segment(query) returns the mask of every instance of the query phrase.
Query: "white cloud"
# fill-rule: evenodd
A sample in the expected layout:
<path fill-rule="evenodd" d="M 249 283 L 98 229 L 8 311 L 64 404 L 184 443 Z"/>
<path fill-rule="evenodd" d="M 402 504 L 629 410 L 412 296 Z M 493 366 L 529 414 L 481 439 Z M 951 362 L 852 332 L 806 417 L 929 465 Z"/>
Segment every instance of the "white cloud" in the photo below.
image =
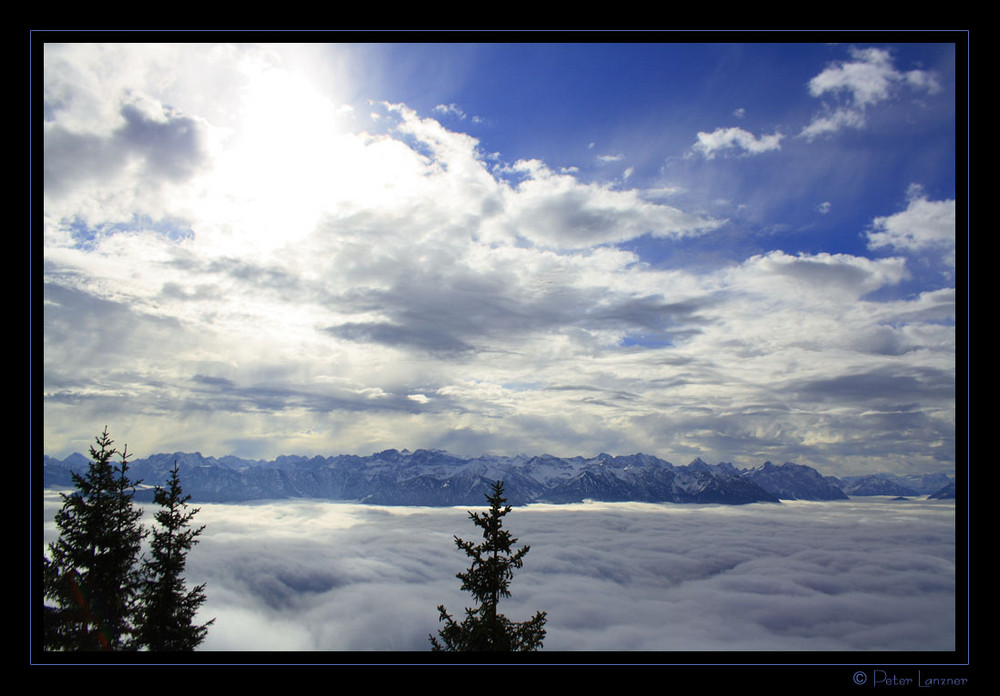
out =
<path fill-rule="evenodd" d="M 920 70 L 913 70 L 903 73 L 896 69 L 890 52 L 883 49 L 850 47 L 849 52 L 852 59 L 832 64 L 808 82 L 809 93 L 815 97 L 833 96 L 845 98 L 846 104 L 836 107 L 828 107 L 803 129 L 800 135 L 809 139 L 846 128 L 863 128 L 866 123 L 866 109 L 896 96 L 903 85 L 923 92 L 934 93 L 940 89 L 936 77 L 931 73 Z"/>
<path fill-rule="evenodd" d="M 443 115 L 453 115 L 463 120 L 467 117 L 463 110 L 453 103 L 446 105 L 440 104 L 435 106 L 433 110 L 435 113 L 439 113 Z"/>
<path fill-rule="evenodd" d="M 956 219 L 955 200 L 929 201 L 920 186 L 913 185 L 908 192 L 908 205 L 905 210 L 892 215 L 875 218 L 868 234 L 868 247 L 874 249 L 889 248 L 899 252 L 911 253 L 929 251 L 936 251 L 948 266 L 955 267 Z"/>
<path fill-rule="evenodd" d="M 853 104 L 860 106 L 876 103 L 888 98 L 891 86 L 895 82 L 902 79 L 902 75 L 893 67 L 891 57 L 888 51 L 876 48 L 860 49 L 852 47 L 848 50 L 854 61 L 845 61 L 832 65 L 810 80 L 808 85 L 811 96 L 819 96 L 829 92 L 847 92 L 851 94 Z"/>
<path fill-rule="evenodd" d="M 504 191 L 506 218 L 504 223 L 510 234 L 520 236 L 544 247 L 568 249 L 581 249 L 611 242 L 618 242 L 649 234 L 660 237 L 679 237 L 703 234 L 719 226 L 719 221 L 685 213 L 677 208 L 645 201 L 637 190 L 618 190 L 600 184 L 584 184 L 573 176 L 553 171 L 539 160 L 515 162 L 511 170 L 525 177 L 515 187 Z"/>
<path fill-rule="evenodd" d="M 719 128 L 710 133 L 704 132 L 698 132 L 698 142 L 693 146 L 693 150 L 702 154 L 708 159 L 713 159 L 718 153 L 734 149 L 739 150 L 747 154 L 757 154 L 780 149 L 780 145 L 783 135 L 779 133 L 757 137 L 746 130 L 736 127 Z"/>
<path fill-rule="evenodd" d="M 500 608 L 511 620 L 525 620 L 540 609 L 549 615 L 543 652 L 568 651 L 815 651 L 952 650 L 956 641 L 954 507 L 950 502 L 890 501 L 883 498 L 819 503 L 760 504 L 743 506 L 619 504 L 537 505 L 516 508 L 505 520 L 506 526 L 529 550 Z M 428 636 L 438 630 L 437 604 L 459 613 L 471 600 L 454 575 L 469 565 L 451 537 L 473 534 L 465 508 L 388 508 L 314 501 L 242 505 L 199 504 L 198 523 L 206 526 L 200 542 L 189 554 L 187 582 L 208 584 L 200 620 L 215 618 L 202 649 L 222 651 L 428 651 Z M 53 540 L 56 529 L 47 524 L 45 542 Z M 48 522 L 58 506 L 46 506 Z"/>
<path fill-rule="evenodd" d="M 907 276 L 903 259 L 893 258 L 875 260 L 844 254 L 823 253 L 812 255 L 803 254 L 791 255 L 781 251 L 750 257 L 739 271 L 741 286 L 758 290 L 765 288 L 768 295 L 789 303 L 830 301 L 830 293 L 840 296 L 845 295 L 857 299 L 874 290 L 898 283 Z M 786 287 L 790 284 L 816 288 L 821 292 L 802 292 L 789 295 L 777 290 L 778 286 Z"/>
<path fill-rule="evenodd" d="M 822 114 L 817 116 L 801 131 L 800 135 L 809 139 L 822 135 L 836 132 L 846 128 L 860 129 L 866 124 L 863 110 L 851 108 L 840 108 L 826 111 Z"/>

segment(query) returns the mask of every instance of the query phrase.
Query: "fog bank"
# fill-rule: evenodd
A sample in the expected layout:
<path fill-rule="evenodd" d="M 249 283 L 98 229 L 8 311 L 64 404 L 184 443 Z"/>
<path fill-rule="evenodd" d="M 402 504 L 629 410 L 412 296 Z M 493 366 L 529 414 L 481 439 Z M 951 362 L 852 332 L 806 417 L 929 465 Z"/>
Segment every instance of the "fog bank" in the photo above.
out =
<path fill-rule="evenodd" d="M 506 517 L 508 527 L 530 550 L 500 610 L 514 621 L 527 620 L 537 609 L 548 612 L 546 651 L 947 651 L 955 648 L 955 501 L 868 499 L 830 502 L 790 502 L 736 506 L 615 503 L 519 506 Z M 202 649 L 217 651 L 428 651 L 428 634 L 438 630 L 437 604 L 459 617 L 471 599 L 454 575 L 468 567 L 466 556 L 454 545 L 453 535 L 471 539 L 477 532 L 464 508 L 392 508 L 314 501 L 279 502 L 242 505 L 202 505 L 196 520 L 207 527 L 189 558 L 188 584 L 207 582 L 203 619 L 216 618 Z M 54 538 L 52 516 L 60 503 L 51 495 L 46 498 L 46 542 Z"/>

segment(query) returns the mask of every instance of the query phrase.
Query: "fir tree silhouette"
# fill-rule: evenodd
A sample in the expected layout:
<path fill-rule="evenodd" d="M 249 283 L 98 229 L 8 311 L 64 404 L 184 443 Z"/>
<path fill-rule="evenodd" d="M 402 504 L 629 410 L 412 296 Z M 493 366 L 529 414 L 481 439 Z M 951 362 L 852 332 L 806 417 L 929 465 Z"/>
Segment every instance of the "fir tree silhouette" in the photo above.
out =
<path fill-rule="evenodd" d="M 470 519 L 482 529 L 483 541 L 478 545 L 455 536 L 455 543 L 473 560 L 468 570 L 456 575 L 462 582 L 462 589 L 469 591 L 479 604 L 473 608 L 466 608 L 466 618 L 460 623 L 454 620 L 443 605 L 438 606 L 439 619 L 446 624 L 438 631 L 438 637 L 429 636 L 434 651 L 532 651 L 540 649 L 545 635 L 546 612 L 537 612 L 532 619 L 519 623 L 511 621 L 498 611 L 499 600 L 510 596 L 509 586 L 515 569 L 521 568 L 530 546 L 511 551 L 517 540 L 503 526 L 503 517 L 511 511 L 503 495 L 504 482 L 498 481 L 492 485 L 492 494 L 485 495 L 491 507 L 486 514 L 469 512 Z"/>

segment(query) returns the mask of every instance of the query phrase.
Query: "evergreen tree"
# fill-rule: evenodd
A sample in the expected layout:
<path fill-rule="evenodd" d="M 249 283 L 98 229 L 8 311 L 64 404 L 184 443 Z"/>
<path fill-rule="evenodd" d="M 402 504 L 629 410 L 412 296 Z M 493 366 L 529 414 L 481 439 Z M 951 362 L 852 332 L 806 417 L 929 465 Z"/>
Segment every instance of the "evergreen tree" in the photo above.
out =
<path fill-rule="evenodd" d="M 529 621 L 518 623 L 509 620 L 497 610 L 500 599 L 510 596 L 509 586 L 515 569 L 523 567 L 523 558 L 531 547 L 525 546 L 515 552 L 510 549 L 517 541 L 503 526 L 503 517 L 511 511 L 503 495 L 503 481 L 497 481 L 492 488 L 492 495 L 485 495 L 491 507 L 487 514 L 468 512 L 475 526 L 482 528 L 483 543 L 475 544 L 455 536 L 455 542 L 473 561 L 467 572 L 456 574 L 462 582 L 462 589 L 470 592 L 479 604 L 474 608 L 466 608 L 466 618 L 459 624 L 448 613 L 443 605 L 438 607 L 440 618 L 446 625 L 438 631 L 440 639 L 430 635 L 433 650 L 461 651 L 533 651 L 541 648 L 545 633 L 546 612 L 539 612 Z"/>
<path fill-rule="evenodd" d="M 196 543 L 204 527 L 190 528 L 191 520 L 200 509 L 186 509 L 190 495 L 184 495 L 180 483 L 178 466 L 175 462 L 166 487 L 155 487 L 154 502 L 161 507 L 154 516 L 160 527 L 153 529 L 150 556 L 144 561 L 145 579 L 142 593 L 143 607 L 143 619 L 138 638 L 139 643 L 155 651 L 191 651 L 204 640 L 208 627 L 214 619 L 200 626 L 192 624 L 195 614 L 206 598 L 203 583 L 188 591 L 185 585 L 184 574 L 187 553 Z"/>
<path fill-rule="evenodd" d="M 46 649 L 65 650 L 118 650 L 133 649 L 141 578 L 138 562 L 145 531 L 140 523 L 142 512 L 132 501 L 137 483 L 129 480 L 127 445 L 120 453 L 116 450 L 106 428 L 89 450 L 92 460 L 85 475 L 72 474 L 76 489 L 72 494 L 62 494 L 63 506 L 54 518 L 61 535 L 50 546 L 43 568 L 44 597 L 50 603 L 45 605 L 43 615 L 43 640 Z M 111 461 L 115 454 L 121 455 L 117 466 Z"/>

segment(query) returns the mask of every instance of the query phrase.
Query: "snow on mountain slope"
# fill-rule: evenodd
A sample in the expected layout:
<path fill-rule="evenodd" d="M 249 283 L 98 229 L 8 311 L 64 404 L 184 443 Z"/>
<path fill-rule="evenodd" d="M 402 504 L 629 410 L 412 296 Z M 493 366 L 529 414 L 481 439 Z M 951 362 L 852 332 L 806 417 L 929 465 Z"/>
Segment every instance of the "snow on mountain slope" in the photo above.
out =
<path fill-rule="evenodd" d="M 790 463 L 777 466 L 767 461 L 762 467 L 739 469 L 731 463 L 709 464 L 699 458 L 682 467 L 648 454 L 559 457 L 547 454 L 536 455 L 460 457 L 441 450 L 388 450 L 368 455 L 305 456 L 284 455 L 271 462 L 244 460 L 229 455 L 218 459 L 197 453 L 157 454 L 131 462 L 131 475 L 145 484 L 136 496 L 140 501 L 153 497 L 147 487 L 164 483 L 174 462 L 178 462 L 183 487 L 195 502 L 238 502 L 259 499 L 307 498 L 360 501 L 372 504 L 430 506 L 482 505 L 493 481 L 504 480 L 507 499 L 513 506 L 535 502 L 566 503 L 586 500 L 734 504 L 788 500 L 840 500 L 851 494 L 908 495 L 904 486 L 886 487 L 894 479 L 855 477 L 845 483 L 822 475 L 811 467 Z M 72 486 L 69 471 L 85 471 L 88 459 L 76 453 L 62 461 L 45 456 L 43 466 L 45 485 L 55 487 Z M 950 480 L 944 474 L 925 477 L 935 492 Z"/>

